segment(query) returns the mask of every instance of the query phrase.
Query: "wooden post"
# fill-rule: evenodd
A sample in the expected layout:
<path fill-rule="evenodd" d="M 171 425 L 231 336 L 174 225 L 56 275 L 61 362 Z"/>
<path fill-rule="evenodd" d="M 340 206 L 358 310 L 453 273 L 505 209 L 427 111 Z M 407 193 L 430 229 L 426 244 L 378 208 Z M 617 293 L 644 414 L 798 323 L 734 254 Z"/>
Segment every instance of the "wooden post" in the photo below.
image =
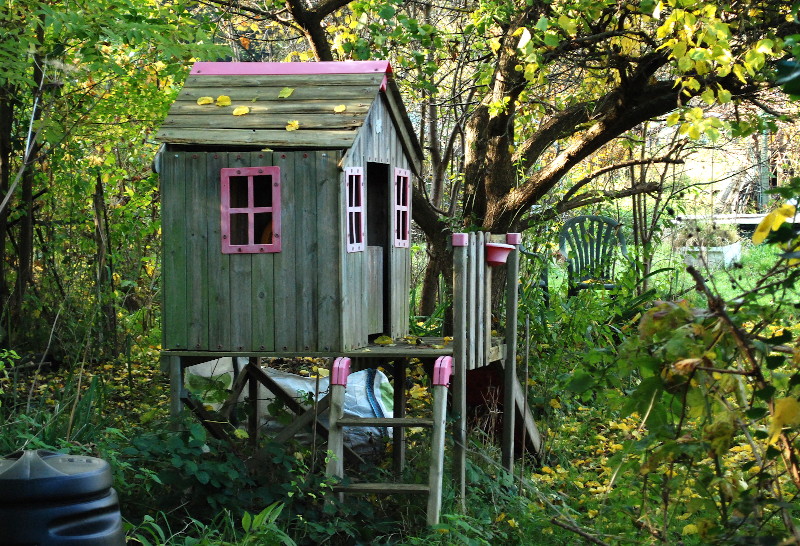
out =
<path fill-rule="evenodd" d="M 453 430 L 454 445 L 453 466 L 453 475 L 456 485 L 456 497 L 461 504 L 461 509 L 465 510 L 465 475 L 466 453 L 466 381 L 468 333 L 467 328 L 467 266 L 469 238 L 467 234 L 453 234 L 454 271 L 453 288 L 453 322 L 454 326 L 453 337 L 454 374 L 453 383 L 453 399 L 452 404 L 454 421 Z"/>
<path fill-rule="evenodd" d="M 328 461 L 326 469 L 327 476 L 334 476 L 340 479 L 344 476 L 343 460 L 344 456 L 343 431 L 342 427 L 338 425 L 338 421 L 344 417 L 344 402 L 347 379 L 349 373 L 350 359 L 345 357 L 339 357 L 334 362 L 331 373 L 330 394 L 331 400 L 329 414 L 328 452 Z"/>
<path fill-rule="evenodd" d="M 505 332 L 506 354 L 504 365 L 504 402 L 502 456 L 502 464 L 506 471 L 513 475 L 514 451 L 514 438 L 516 409 L 514 393 L 517 387 L 516 364 L 518 288 L 519 264 L 519 251 L 516 247 L 510 253 L 507 259 L 506 314 L 506 325 Z M 512 233 L 507 235 L 507 244 L 517 245 L 521 244 L 521 235 Z"/>
<path fill-rule="evenodd" d="M 183 392 L 183 374 L 181 357 L 177 356 L 162 356 L 169 370 L 170 384 L 170 394 L 171 398 L 170 405 L 170 413 L 173 418 L 177 418 L 183 408 L 181 399 Z"/>
<path fill-rule="evenodd" d="M 394 362 L 394 368 L 393 372 L 394 378 L 394 417 L 399 418 L 405 417 L 405 410 L 406 400 L 405 387 L 408 359 L 404 358 L 397 358 Z M 396 476 L 400 477 L 405 467 L 406 459 L 405 427 L 395 426 L 393 429 L 393 470 Z"/>
<path fill-rule="evenodd" d="M 259 384 L 254 378 L 248 378 L 248 396 L 251 408 L 248 418 L 248 431 L 250 444 L 254 446 L 257 445 L 258 433 L 258 421 L 259 417 L 258 412 L 258 398 Z M 253 367 L 259 368 L 258 358 L 254 357 L 249 357 L 249 365 Z M 240 371 L 237 373 L 250 375 L 249 373 L 250 366 Z M 233 360 L 239 357 L 232 357 Z"/>
<path fill-rule="evenodd" d="M 434 366 L 433 383 L 433 422 L 431 448 L 431 458 L 429 470 L 429 494 L 427 516 L 428 525 L 438 525 L 441 508 L 445 435 L 445 425 L 447 394 L 447 389 L 452 371 L 453 357 L 443 356 L 438 358 Z"/>

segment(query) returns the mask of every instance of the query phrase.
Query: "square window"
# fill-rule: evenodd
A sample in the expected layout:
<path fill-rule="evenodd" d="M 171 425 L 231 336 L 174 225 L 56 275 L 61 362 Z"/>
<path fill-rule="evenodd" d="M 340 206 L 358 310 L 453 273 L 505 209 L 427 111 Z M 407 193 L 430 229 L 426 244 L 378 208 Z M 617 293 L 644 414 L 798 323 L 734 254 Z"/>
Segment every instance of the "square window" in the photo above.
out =
<path fill-rule="evenodd" d="M 243 253 L 272 253 L 281 251 L 280 226 L 280 167 L 245 167 L 241 168 L 221 168 L 221 220 L 222 252 L 226 254 Z"/>

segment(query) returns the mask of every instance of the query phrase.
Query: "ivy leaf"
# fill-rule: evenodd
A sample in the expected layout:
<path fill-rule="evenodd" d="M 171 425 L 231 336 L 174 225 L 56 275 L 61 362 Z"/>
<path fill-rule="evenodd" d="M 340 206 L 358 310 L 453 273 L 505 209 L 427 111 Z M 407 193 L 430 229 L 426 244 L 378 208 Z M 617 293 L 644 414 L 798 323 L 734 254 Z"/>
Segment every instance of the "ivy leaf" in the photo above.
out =
<path fill-rule="evenodd" d="M 199 97 L 196 101 L 198 105 L 208 105 L 213 103 L 214 101 L 212 97 L 208 96 L 203 96 L 205 97 Z"/>
<path fill-rule="evenodd" d="M 286 126 L 286 130 L 289 131 L 294 131 L 298 129 L 300 125 L 298 120 L 289 120 Z"/>
<path fill-rule="evenodd" d="M 219 107 L 231 106 L 231 100 L 229 96 L 225 95 L 219 95 L 216 100 L 216 105 Z"/>
<path fill-rule="evenodd" d="M 236 116 L 242 116 L 247 114 L 250 112 L 250 108 L 247 106 L 238 106 L 240 107 L 236 107 L 233 111 L 233 115 Z"/>
<path fill-rule="evenodd" d="M 343 104 L 337 105 L 339 106 L 334 107 L 334 112 L 337 113 L 341 113 L 345 111 L 347 107 Z"/>
<path fill-rule="evenodd" d="M 278 93 L 278 98 L 287 98 L 291 96 L 294 91 L 294 88 L 285 87 Z"/>

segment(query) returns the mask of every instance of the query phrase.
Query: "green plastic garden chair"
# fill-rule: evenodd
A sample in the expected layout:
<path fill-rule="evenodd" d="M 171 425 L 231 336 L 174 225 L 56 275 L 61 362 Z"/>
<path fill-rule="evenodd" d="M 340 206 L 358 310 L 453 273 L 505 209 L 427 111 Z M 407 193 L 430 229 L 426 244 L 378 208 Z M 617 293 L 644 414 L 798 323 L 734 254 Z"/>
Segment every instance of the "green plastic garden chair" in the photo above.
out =
<path fill-rule="evenodd" d="M 559 246 L 561 254 L 566 258 L 568 267 L 568 297 L 574 296 L 582 289 L 613 289 L 617 286 L 613 281 L 614 266 L 617 248 L 623 256 L 628 257 L 626 246 L 620 223 L 608 217 L 589 215 L 591 216 L 578 216 L 567 221 L 561 229 L 559 237 Z"/>

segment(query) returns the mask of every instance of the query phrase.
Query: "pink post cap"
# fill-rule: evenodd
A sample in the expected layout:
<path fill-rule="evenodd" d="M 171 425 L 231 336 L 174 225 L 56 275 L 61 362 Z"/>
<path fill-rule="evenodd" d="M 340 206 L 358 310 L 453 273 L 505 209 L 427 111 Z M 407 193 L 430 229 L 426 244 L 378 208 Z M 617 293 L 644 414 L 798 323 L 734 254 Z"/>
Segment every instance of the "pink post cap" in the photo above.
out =
<path fill-rule="evenodd" d="M 453 371 L 453 360 L 452 356 L 440 356 L 436 361 L 434 365 L 433 380 L 433 386 L 448 386 L 450 382 L 450 378 Z"/>
<path fill-rule="evenodd" d="M 452 233 L 452 246 L 457 247 L 463 247 L 468 246 L 468 233 Z"/>
<path fill-rule="evenodd" d="M 337 385 L 346 386 L 350 368 L 351 359 L 347 357 L 337 357 L 332 365 L 331 380 L 331 385 Z"/>
<path fill-rule="evenodd" d="M 522 240 L 522 234 L 520 233 L 507 233 L 506 236 L 506 243 L 509 244 L 516 245 L 521 244 Z"/>

